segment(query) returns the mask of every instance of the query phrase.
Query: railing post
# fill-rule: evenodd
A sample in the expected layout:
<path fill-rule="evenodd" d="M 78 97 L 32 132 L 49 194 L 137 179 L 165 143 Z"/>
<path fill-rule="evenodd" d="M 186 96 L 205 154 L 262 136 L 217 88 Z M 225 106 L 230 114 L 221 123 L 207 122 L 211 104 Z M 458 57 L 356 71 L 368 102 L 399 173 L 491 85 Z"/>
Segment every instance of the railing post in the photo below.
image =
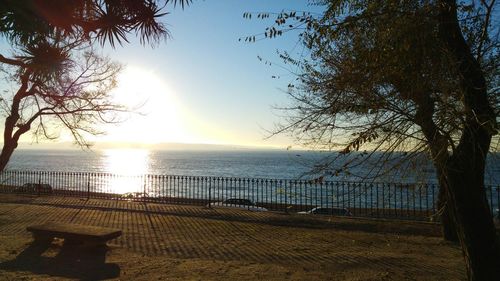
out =
<path fill-rule="evenodd" d="M 91 199 L 90 198 L 90 180 L 88 180 L 87 185 L 87 200 Z"/>
<path fill-rule="evenodd" d="M 489 192 L 489 199 L 490 211 L 493 215 L 494 211 L 493 200 L 493 189 L 491 185 L 487 186 L 489 185 L 486 186 Z"/>
<path fill-rule="evenodd" d="M 211 204 L 210 206 L 211 200 L 211 182 L 209 179 L 208 184 L 208 192 L 209 190 L 208 197 L 208 204 L 209 208 L 211 208 Z"/>
<path fill-rule="evenodd" d="M 38 186 L 36 186 L 37 196 L 40 196 L 41 178 L 41 172 L 39 175 Z"/>
<path fill-rule="evenodd" d="M 432 185 L 432 200 L 433 206 L 432 211 L 433 215 L 436 214 L 437 209 L 435 197 L 436 197 L 435 194 L 435 186 L 437 185 L 433 184 Z M 438 188 L 438 193 L 439 191 L 439 190 Z M 439 186 L 440 189 L 441 187 Z"/>
<path fill-rule="evenodd" d="M 498 208 L 500 213 L 500 186 L 496 186 L 497 203 L 497 210 Z M 500 217 L 500 214 L 498 214 L 496 215 Z"/>
<path fill-rule="evenodd" d="M 147 181 L 147 175 L 143 176 L 142 175 L 143 183 L 143 201 L 146 201 L 148 199 L 149 195 L 146 191 L 147 191 L 147 185 L 146 187 Z"/>
<path fill-rule="evenodd" d="M 287 189 L 287 183 L 288 181 L 291 185 L 291 181 L 289 181 L 285 180 L 284 182 L 283 189 L 284 193 L 285 205 L 284 203 L 285 212 L 288 213 L 288 206 Z"/>

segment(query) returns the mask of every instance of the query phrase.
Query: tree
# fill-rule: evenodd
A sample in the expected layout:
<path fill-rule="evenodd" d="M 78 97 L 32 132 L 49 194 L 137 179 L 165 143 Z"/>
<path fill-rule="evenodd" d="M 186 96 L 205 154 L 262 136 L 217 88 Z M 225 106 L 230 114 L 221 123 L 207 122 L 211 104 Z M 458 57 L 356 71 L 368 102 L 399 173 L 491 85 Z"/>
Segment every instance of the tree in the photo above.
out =
<path fill-rule="evenodd" d="M 289 133 L 305 144 L 328 149 L 340 149 L 340 154 L 319 166 L 326 175 L 334 174 L 350 166 L 365 162 L 369 156 L 390 158 L 398 150 L 405 159 L 427 152 L 437 172 L 443 205 L 449 213 L 443 217 L 444 225 L 453 227 L 447 229 L 449 235 L 456 235 L 462 247 L 469 280 L 497 280 L 500 275 L 500 247 L 487 201 L 484 185 L 484 174 L 486 158 L 493 136 L 498 133 L 499 101 L 498 97 L 499 75 L 499 31 L 492 22 L 496 1 L 472 1 L 459 5 L 452 0 L 391 1 L 368 1 L 332 0 L 315 2 L 325 5 L 325 11 L 319 18 L 306 13 L 286 12 L 278 14 L 274 26 L 266 30 L 264 37 L 274 37 L 289 29 L 305 28 L 301 35 L 305 45 L 311 52 L 310 59 L 295 59 L 286 53 L 281 55 L 285 62 L 298 66 L 301 72 L 296 83 L 289 85 L 289 93 L 294 103 L 288 109 L 288 120 L 274 133 Z M 337 159 L 364 149 L 372 151 L 348 157 L 349 162 L 341 167 L 331 167 Z M 269 14 L 259 14 L 265 19 Z"/>
<path fill-rule="evenodd" d="M 75 142 L 83 146 L 88 145 L 85 139 L 85 134 L 97 134 L 102 133 L 94 126 L 99 123 L 109 123 L 117 121 L 114 113 L 127 110 L 126 108 L 114 102 L 109 94 L 111 89 L 116 85 L 116 78 L 121 66 L 95 54 L 90 47 L 78 46 L 84 50 L 74 51 L 70 62 L 66 53 L 58 53 L 59 47 L 53 48 L 44 45 L 44 51 L 51 50 L 53 54 L 48 53 L 45 58 L 50 57 L 50 66 L 37 61 L 37 55 L 24 57 L 14 60 L 20 66 L 4 70 L 5 85 L 17 86 L 17 90 L 13 92 L 4 92 L 2 96 L 1 112 L 6 116 L 4 124 L 3 147 L 0 156 L 0 172 L 5 168 L 22 135 L 31 131 L 36 140 L 40 138 L 53 139 L 58 138 L 60 125 L 66 128 L 74 138 Z M 48 71 L 45 67 L 54 67 L 54 63 L 59 59 L 59 64 L 56 69 Z M 31 50 L 35 52 L 40 50 Z"/>
<path fill-rule="evenodd" d="M 18 1 L 14 0 L 4 0 L 0 9 L 0 32 L 13 42 L 22 43 L 35 42 L 55 33 L 59 33 L 63 36 L 89 42 L 97 40 L 103 44 L 107 39 L 113 47 L 116 41 L 120 44 L 128 41 L 127 36 L 131 31 L 140 36 L 141 42 L 157 43 L 159 39 L 169 35 L 168 31 L 158 18 L 166 15 L 169 13 L 161 13 L 162 7 L 157 6 L 160 1 L 152 0 L 76 0 L 72 1 L 58 0 L 47 0 L 43 1 L 35 0 Z M 183 7 L 190 4 L 193 0 L 164 0 L 165 5 L 169 3 L 179 4 Z"/>
<path fill-rule="evenodd" d="M 23 1 L 5 0 L 0 7 L 0 32 L 12 45 L 13 53 L 10 57 L 0 54 L 0 68 L 5 79 L 5 85 L 14 90 L 4 90 L 1 99 L 1 108 L 6 116 L 5 120 L 2 151 L 0 155 L 0 171 L 4 170 L 22 135 L 31 131 L 37 140 L 40 137 L 51 139 L 58 138 L 58 127 L 66 127 L 79 145 L 89 145 L 85 140 L 85 134 L 100 134 L 95 124 L 102 123 L 115 122 L 114 113 L 125 110 L 123 106 L 112 102 L 109 92 L 116 84 L 116 77 L 120 69 L 120 65 L 98 55 L 95 50 L 95 41 L 103 45 L 107 42 L 113 47 L 118 43 L 128 42 L 127 35 L 133 31 L 139 36 L 142 44 L 154 44 L 170 34 L 158 18 L 168 13 L 163 13 L 158 1 L 146 0 L 141 1 L 129 0 L 79 0 L 75 1 L 57 0 L 40 1 L 34 0 Z M 191 3 L 191 0 L 164 0 L 164 4 L 172 3 L 183 7 Z"/>

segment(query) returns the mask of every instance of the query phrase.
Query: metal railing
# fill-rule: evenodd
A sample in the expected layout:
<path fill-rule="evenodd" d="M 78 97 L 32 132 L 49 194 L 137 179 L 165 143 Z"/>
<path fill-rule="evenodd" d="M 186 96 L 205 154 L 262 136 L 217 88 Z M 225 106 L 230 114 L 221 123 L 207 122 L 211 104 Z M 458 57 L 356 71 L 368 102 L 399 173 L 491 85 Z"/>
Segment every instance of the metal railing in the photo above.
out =
<path fill-rule="evenodd" d="M 355 216 L 376 217 L 421 220 L 429 220 L 435 215 L 438 190 L 438 185 L 427 183 L 415 183 L 411 184 L 391 183 L 337 182 L 306 180 L 289 180 L 187 176 L 157 175 L 139 175 L 133 176 L 104 173 L 82 173 L 27 171 L 5 171 L 0 174 L 0 192 L 41 195 L 76 196 L 80 197 L 162 203 L 203 205 L 232 198 L 248 199 L 269 210 L 289 212 L 307 211 L 315 207 L 332 208 L 346 208 Z M 500 199 L 500 186 L 486 185 L 489 203 L 492 211 L 498 208 Z"/>

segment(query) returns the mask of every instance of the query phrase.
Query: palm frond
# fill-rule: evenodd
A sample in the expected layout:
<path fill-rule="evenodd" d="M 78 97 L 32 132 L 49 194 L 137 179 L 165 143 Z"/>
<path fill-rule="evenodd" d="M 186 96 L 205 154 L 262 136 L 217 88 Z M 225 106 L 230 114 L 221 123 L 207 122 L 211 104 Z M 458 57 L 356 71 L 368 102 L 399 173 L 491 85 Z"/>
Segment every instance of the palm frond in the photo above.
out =
<path fill-rule="evenodd" d="M 48 80 L 58 77 L 62 73 L 69 67 L 70 67 L 72 62 L 68 51 L 56 44 L 45 41 L 41 41 L 33 44 L 30 44 L 22 49 L 24 55 L 15 57 L 21 60 L 26 64 L 28 69 L 33 73 L 35 79 Z"/>
<path fill-rule="evenodd" d="M 173 3 L 174 7 L 179 3 L 179 4 L 182 8 L 183 9 L 187 6 L 189 6 L 192 2 L 192 0 L 165 0 L 166 4 L 171 3 Z"/>

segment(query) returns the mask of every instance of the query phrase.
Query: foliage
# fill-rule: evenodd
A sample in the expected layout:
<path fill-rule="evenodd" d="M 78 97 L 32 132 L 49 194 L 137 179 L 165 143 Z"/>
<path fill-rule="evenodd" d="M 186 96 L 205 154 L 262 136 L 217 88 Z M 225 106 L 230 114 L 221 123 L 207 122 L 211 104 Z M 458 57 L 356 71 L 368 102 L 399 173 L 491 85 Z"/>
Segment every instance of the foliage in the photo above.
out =
<path fill-rule="evenodd" d="M 74 1 L 56 0 L 39 1 L 35 0 L 20 1 L 14 0 L 5 0 L 0 7 L 0 33 L 6 36 L 12 42 L 24 44 L 31 42 L 36 42 L 58 34 L 68 38 L 91 41 L 96 40 L 103 44 L 107 41 L 113 46 L 118 43 L 128 42 L 127 34 L 133 32 L 139 35 L 142 43 L 155 43 L 164 36 L 168 36 L 168 31 L 158 18 L 168 14 L 161 11 L 166 4 L 170 3 L 174 5 L 180 4 L 183 8 L 193 0 L 165 0 L 163 6 L 159 6 L 159 1 L 145 0 L 78 0 Z"/>
<path fill-rule="evenodd" d="M 385 155 L 395 151 L 404 151 L 405 160 L 429 149 L 428 142 L 422 128 L 422 122 L 431 117 L 437 130 L 447 140 L 447 149 L 453 152 L 460 140 L 465 127 L 464 113 L 467 109 L 463 102 L 464 96 L 456 68 L 450 54 L 446 52 L 439 36 L 436 1 L 418 1 L 317 1 L 313 3 L 325 5 L 325 13 L 319 17 L 310 13 L 284 12 L 277 14 L 274 25 L 265 30 L 264 37 L 274 37 L 290 30 L 302 30 L 301 37 L 303 43 L 310 52 L 308 57 L 295 58 L 285 52 L 280 53 L 283 62 L 300 68 L 297 81 L 288 85 L 288 92 L 293 101 L 291 105 L 283 109 L 286 113 L 286 121 L 277 127 L 273 134 L 286 133 L 293 135 L 299 144 L 318 149 L 337 150 L 344 154 L 355 151 L 382 151 Z M 470 2 L 459 6 L 461 24 L 471 49 L 486 75 L 488 96 L 497 120 L 500 112 L 500 101 L 499 97 L 500 75 L 499 71 L 500 53 L 499 29 L 495 27 L 491 17 L 495 2 Z M 345 171 L 349 165 L 338 159 L 345 156 L 335 154 L 316 171 L 325 174 L 338 174 L 339 168 Z M 350 165 L 357 165 L 365 161 L 366 157 L 349 157 Z M 261 13 L 256 18 L 267 18 L 270 13 Z M 489 124 L 493 135 L 497 130 L 496 125 Z M 383 159 L 391 156 L 369 153 Z M 343 167 L 334 166 L 336 162 L 342 163 Z M 248 41 L 254 41 L 253 36 L 249 36 Z M 244 18 L 251 18 L 247 12 Z"/>

